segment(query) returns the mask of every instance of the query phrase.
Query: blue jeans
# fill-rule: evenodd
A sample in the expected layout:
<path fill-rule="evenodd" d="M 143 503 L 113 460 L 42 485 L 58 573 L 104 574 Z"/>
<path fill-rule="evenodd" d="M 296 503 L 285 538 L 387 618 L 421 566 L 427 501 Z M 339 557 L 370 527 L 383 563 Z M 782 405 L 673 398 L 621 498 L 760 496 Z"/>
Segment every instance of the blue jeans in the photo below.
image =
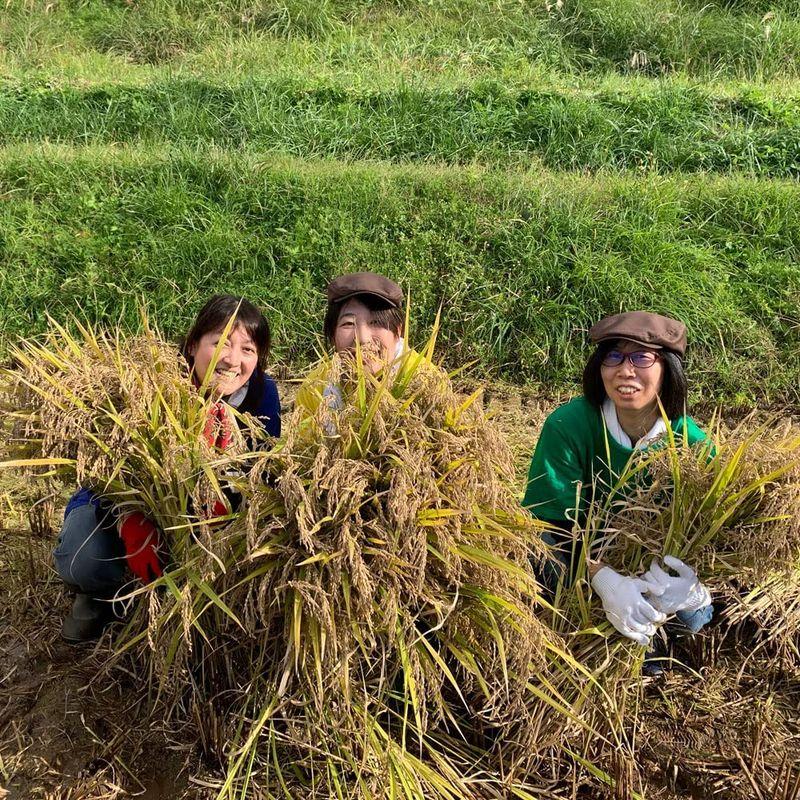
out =
<path fill-rule="evenodd" d="M 74 508 L 67 514 L 53 554 L 56 571 L 65 582 L 75 586 L 81 593 L 112 596 L 125 581 L 126 562 L 124 545 L 118 534 L 112 511 L 89 503 Z"/>
<path fill-rule="evenodd" d="M 712 603 L 693 611 L 677 611 L 676 618 L 686 630 L 693 634 L 697 633 L 706 625 L 710 622 L 713 617 L 714 609 Z"/>

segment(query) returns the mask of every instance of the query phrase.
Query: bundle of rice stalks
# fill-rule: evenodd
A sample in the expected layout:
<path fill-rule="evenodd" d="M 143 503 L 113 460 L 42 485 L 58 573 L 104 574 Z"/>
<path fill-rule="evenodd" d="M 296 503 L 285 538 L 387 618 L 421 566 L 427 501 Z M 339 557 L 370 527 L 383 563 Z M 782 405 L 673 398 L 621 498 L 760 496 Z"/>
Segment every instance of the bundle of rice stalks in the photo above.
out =
<path fill-rule="evenodd" d="M 710 587 L 727 623 L 748 623 L 749 645 L 761 640 L 785 667 L 800 664 L 800 435 L 790 424 L 756 424 L 749 418 L 732 431 L 722 433 L 718 425 L 708 446 L 689 447 L 669 433 L 663 446 L 635 455 L 618 485 L 609 492 L 595 492 L 604 499 L 590 504 L 582 534 L 584 551 L 624 574 L 640 574 L 654 557 L 675 554 L 697 569 L 701 579 Z M 636 764 L 639 710 L 643 691 L 638 678 L 644 654 L 609 628 L 598 602 L 592 599 L 585 559 L 579 559 L 575 579 L 558 586 L 550 624 L 567 639 L 571 656 L 597 679 L 583 683 L 559 684 L 559 693 L 574 710 L 580 708 L 586 730 L 603 733 L 602 739 L 588 735 L 573 753 L 577 773 L 589 774 L 602 783 L 615 786 L 620 798 L 636 777 L 626 778 L 619 759 Z"/>
<path fill-rule="evenodd" d="M 800 516 L 800 433 L 789 422 L 755 425 L 747 419 L 732 431 L 716 433 L 713 450 L 690 448 L 671 441 L 663 448 L 652 451 L 635 469 L 646 470 L 652 481 L 612 508 L 605 526 L 612 531 L 605 557 L 635 572 L 646 555 L 675 554 L 695 567 L 702 579 L 726 601 L 725 616 L 732 622 L 753 621 L 762 633 L 785 657 L 800 658 Z"/>
<path fill-rule="evenodd" d="M 195 555 L 197 543 L 211 543 L 213 535 L 206 511 L 216 499 L 225 500 L 220 483 L 224 470 L 248 459 L 245 436 L 236 429 L 233 443 L 223 457 L 207 444 L 204 434 L 211 400 L 204 397 L 204 386 L 196 387 L 189 378 L 187 366 L 172 345 L 166 344 L 146 326 L 143 335 L 130 338 L 109 335 L 76 322 L 76 335 L 55 323 L 44 340 L 24 342 L 10 351 L 15 366 L 2 372 L 0 403 L 12 428 L 5 467 L 24 467 L 35 472 L 38 478 L 59 474 L 67 485 L 83 486 L 101 493 L 120 513 L 139 509 L 168 534 L 168 550 L 176 563 L 185 563 L 188 553 Z M 257 424 L 243 419 L 243 430 L 256 441 L 261 435 Z"/>
<path fill-rule="evenodd" d="M 456 395 L 446 374 L 432 364 L 428 354 L 408 353 L 396 369 L 373 378 L 356 360 L 333 357 L 304 388 L 282 444 L 258 459 L 242 488 L 247 511 L 230 536 L 241 535 L 238 567 L 230 566 L 213 587 L 231 612 L 227 621 L 216 616 L 216 651 L 206 650 L 196 694 L 220 721 L 219 749 L 228 754 L 228 772 L 219 794 L 306 797 L 484 798 L 523 792 L 538 750 L 561 736 L 566 711 L 546 688 L 550 663 L 563 658 L 557 640 L 536 617 L 537 589 L 529 563 L 539 541 L 534 522 L 518 507 L 510 451 L 480 410 L 477 394 L 465 399 Z M 172 642 L 179 625 L 165 604 L 157 630 L 164 643 Z M 238 699 L 230 694 L 234 686 L 245 687 Z M 192 647 L 202 648 L 202 638 L 194 633 Z"/>
<path fill-rule="evenodd" d="M 144 597 L 116 643 L 116 655 L 159 692 L 158 714 L 181 723 L 193 716 L 205 752 L 227 764 L 219 796 L 462 798 L 525 797 L 539 753 L 581 722 L 559 696 L 550 676 L 574 669 L 558 637 L 536 618 L 537 588 L 530 565 L 541 540 L 534 521 L 518 507 L 511 454 L 480 408 L 479 395 L 457 396 L 447 376 L 431 362 L 432 352 L 406 354 L 397 368 L 372 377 L 357 360 L 332 359 L 305 388 L 284 440 L 267 452 L 248 452 L 243 441 L 222 455 L 208 448 L 202 435 L 208 404 L 190 383 L 176 354 L 151 334 L 127 341 L 82 328 L 77 338 L 57 326 L 42 344 L 26 343 L 15 352 L 17 367 L 6 375 L 5 402 L 21 426 L 19 464 L 54 466 L 121 506 L 141 509 L 167 533 L 170 556 L 163 577 L 136 592 Z M 243 502 L 219 526 L 209 525 L 201 513 L 219 493 L 223 480 L 241 492 Z"/>

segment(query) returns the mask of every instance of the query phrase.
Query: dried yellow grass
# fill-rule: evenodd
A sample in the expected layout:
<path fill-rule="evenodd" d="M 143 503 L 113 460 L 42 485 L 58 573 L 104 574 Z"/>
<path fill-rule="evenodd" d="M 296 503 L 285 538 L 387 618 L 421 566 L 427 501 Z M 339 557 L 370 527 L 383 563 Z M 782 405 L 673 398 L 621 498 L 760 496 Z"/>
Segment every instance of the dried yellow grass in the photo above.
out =
<path fill-rule="evenodd" d="M 255 462 L 244 490 L 246 512 L 229 535 L 246 541 L 246 551 L 213 587 L 237 615 L 241 630 L 228 618 L 224 663 L 211 668 L 248 683 L 250 692 L 224 710 L 212 700 L 229 731 L 235 719 L 255 719 L 250 728 L 241 729 L 221 794 L 257 787 L 268 795 L 285 785 L 291 796 L 330 797 L 347 785 L 347 797 L 497 797 L 527 780 L 538 751 L 561 734 L 552 706 L 529 693 L 530 676 L 546 673 L 560 648 L 555 637 L 536 616 L 537 590 L 529 562 L 541 547 L 536 523 L 522 511 L 516 497 L 511 454 L 498 431 L 486 420 L 477 398 L 456 395 L 447 375 L 425 358 L 411 352 L 396 371 L 375 379 L 353 362 L 334 357 L 301 394 L 317 401 L 299 405 L 286 425 L 286 439 Z M 342 408 L 333 411 L 322 396 L 328 383 L 339 388 Z"/>

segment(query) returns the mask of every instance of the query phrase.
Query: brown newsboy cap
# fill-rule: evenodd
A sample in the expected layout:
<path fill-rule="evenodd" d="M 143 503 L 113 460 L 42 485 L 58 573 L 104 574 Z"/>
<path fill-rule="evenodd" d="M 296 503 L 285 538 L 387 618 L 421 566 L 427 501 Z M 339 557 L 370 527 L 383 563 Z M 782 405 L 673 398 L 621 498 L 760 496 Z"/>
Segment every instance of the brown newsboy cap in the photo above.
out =
<path fill-rule="evenodd" d="M 668 349 L 683 357 L 685 353 L 687 342 L 685 325 L 681 322 L 658 314 L 642 311 L 634 311 L 619 314 L 602 319 L 589 330 L 590 340 L 595 343 L 619 339 L 629 340 L 649 348 L 658 349 Z"/>
<path fill-rule="evenodd" d="M 327 287 L 328 304 L 338 303 L 360 294 L 370 294 L 381 298 L 394 307 L 401 307 L 404 297 L 402 289 L 395 282 L 384 276 L 370 272 L 359 272 L 339 276 L 329 283 Z"/>

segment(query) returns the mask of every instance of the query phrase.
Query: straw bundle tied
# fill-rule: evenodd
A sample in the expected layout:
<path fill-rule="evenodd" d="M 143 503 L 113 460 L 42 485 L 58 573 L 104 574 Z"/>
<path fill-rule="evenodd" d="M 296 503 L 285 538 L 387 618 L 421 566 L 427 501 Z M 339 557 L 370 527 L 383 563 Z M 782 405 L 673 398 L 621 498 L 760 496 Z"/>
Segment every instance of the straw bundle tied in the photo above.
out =
<path fill-rule="evenodd" d="M 545 670 L 550 634 L 534 615 L 536 587 L 529 566 L 532 543 L 538 541 L 531 519 L 521 511 L 513 489 L 511 453 L 478 408 L 477 395 L 465 400 L 454 393 L 448 378 L 425 357 L 410 352 L 395 371 L 374 379 L 352 360 L 334 357 L 303 390 L 284 443 L 263 456 L 250 472 L 245 527 L 253 569 L 265 564 L 265 577 L 244 587 L 245 624 L 257 649 L 265 636 L 281 645 L 263 653 L 251 649 L 247 656 L 262 658 L 261 687 L 256 696 L 263 710 L 255 728 L 278 754 L 274 771 L 296 766 L 278 778 L 302 793 L 297 774 L 316 785 L 320 796 L 337 796 L 337 786 L 348 786 L 347 796 L 495 797 L 523 776 L 547 722 L 546 708 L 532 700 L 526 685 L 532 670 Z M 328 385 L 337 386 L 341 399 L 336 411 L 322 398 Z M 254 757 L 253 731 L 239 759 Z"/>
<path fill-rule="evenodd" d="M 538 753 L 573 725 L 547 676 L 567 656 L 556 635 L 536 618 L 537 588 L 530 565 L 540 541 L 534 521 L 518 507 L 509 448 L 481 410 L 478 394 L 461 398 L 427 352 L 406 354 L 397 369 L 372 377 L 357 360 L 335 358 L 316 372 L 290 421 L 286 439 L 257 453 L 247 452 L 242 441 L 224 454 L 209 449 L 201 435 L 209 403 L 192 386 L 178 357 L 152 333 L 130 339 L 104 336 L 84 327 L 77 338 L 58 328 L 42 344 L 26 343 L 16 352 L 17 366 L 6 378 L 6 401 L 25 428 L 21 447 L 70 478 L 98 489 L 115 503 L 143 509 L 164 530 L 168 564 L 162 579 L 136 591 L 144 596 L 117 642 L 117 658 L 128 658 L 157 691 L 159 713 L 179 722 L 194 714 L 202 747 L 228 765 L 220 797 L 252 791 L 268 797 L 500 797 L 523 788 Z M 241 506 L 216 525 L 207 523 L 202 514 L 225 484 L 242 494 Z M 322 396 L 328 383 L 338 386 L 341 410 L 333 410 Z"/>

